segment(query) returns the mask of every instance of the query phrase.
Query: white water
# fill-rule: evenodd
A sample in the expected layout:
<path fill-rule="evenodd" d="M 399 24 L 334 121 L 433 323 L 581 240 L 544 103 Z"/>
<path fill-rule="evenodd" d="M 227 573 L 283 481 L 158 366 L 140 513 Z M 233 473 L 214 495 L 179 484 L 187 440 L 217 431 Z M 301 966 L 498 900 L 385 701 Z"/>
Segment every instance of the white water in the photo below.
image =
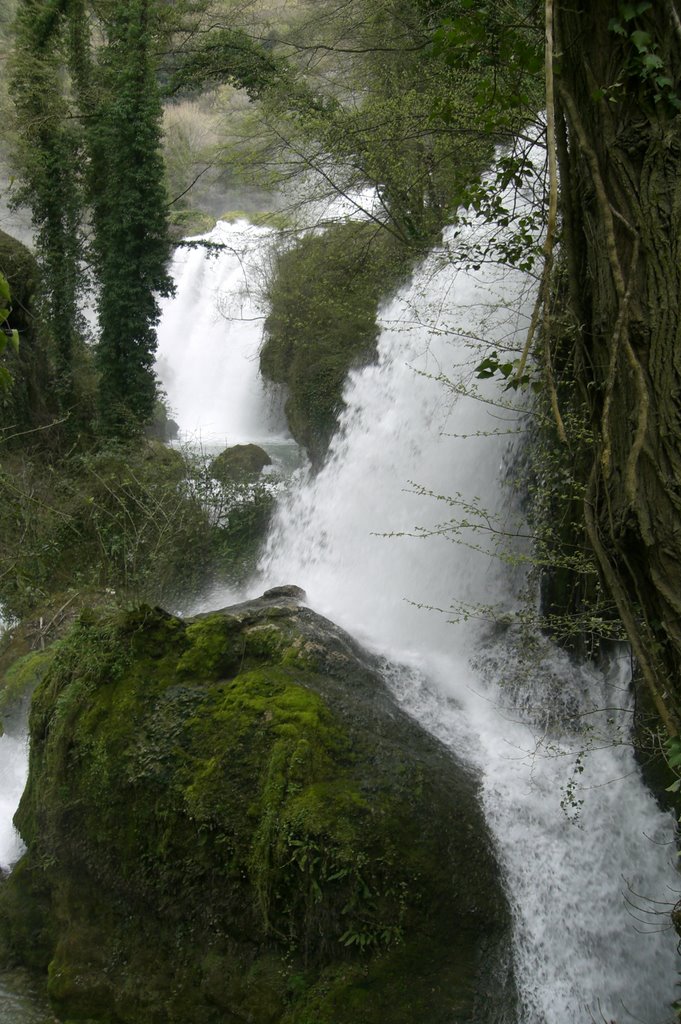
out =
<path fill-rule="evenodd" d="M 176 286 L 176 295 L 162 302 L 162 316 L 158 332 L 157 372 L 168 398 L 172 417 L 179 423 L 182 438 L 208 445 L 219 445 L 278 440 L 288 435 L 280 412 L 266 392 L 259 370 L 258 357 L 264 317 L 258 298 L 258 280 L 271 230 L 240 221 L 234 224 L 219 222 L 213 231 L 201 238 L 205 241 L 228 247 L 208 257 L 204 247 L 178 249 L 171 270 Z"/>
<path fill-rule="evenodd" d="M 513 533 L 519 527 L 510 473 L 518 416 L 459 393 L 455 380 L 470 381 L 470 368 L 481 359 L 469 336 L 510 342 L 515 320 L 496 310 L 495 293 L 502 293 L 522 331 L 527 311 L 522 278 L 484 269 L 475 274 L 434 273 L 435 257 L 385 311 L 377 364 L 352 375 L 346 389 L 347 410 L 326 467 L 316 478 L 304 480 L 280 512 L 262 567 L 266 584 L 296 583 L 307 591 L 309 603 L 387 658 L 386 672 L 399 699 L 426 727 L 480 767 L 486 817 L 495 838 L 516 922 L 515 958 L 523 1024 L 576 1024 L 583 1021 L 661 1021 L 671 1019 L 676 941 L 665 917 L 678 897 L 671 817 L 661 813 L 639 778 L 627 738 L 628 711 L 597 713 L 596 708 L 626 705 L 625 665 L 615 665 L 607 676 L 572 665 L 546 642 L 528 662 L 515 627 L 500 635 L 477 616 L 453 625 L 447 615 L 418 606 L 491 605 L 513 612 L 522 574 L 490 555 L 498 535 L 482 529 L 494 513 L 493 527 Z M 418 491 L 418 485 L 437 495 L 459 496 L 454 507 Z M 594 747 L 581 772 L 575 758 L 584 745 Z M 447 531 L 442 525 L 453 518 L 474 525 Z M 464 322 L 460 337 L 447 337 L 448 327 Z M 437 534 L 426 539 L 411 535 L 424 527 Z M 445 373 L 450 384 L 433 379 Z"/>
<path fill-rule="evenodd" d="M 6 872 L 17 861 L 23 850 L 22 842 L 12 824 L 12 817 L 17 807 L 26 782 L 28 767 L 27 740 L 25 734 L 17 736 L 6 734 L 0 737 L 0 872 Z"/>

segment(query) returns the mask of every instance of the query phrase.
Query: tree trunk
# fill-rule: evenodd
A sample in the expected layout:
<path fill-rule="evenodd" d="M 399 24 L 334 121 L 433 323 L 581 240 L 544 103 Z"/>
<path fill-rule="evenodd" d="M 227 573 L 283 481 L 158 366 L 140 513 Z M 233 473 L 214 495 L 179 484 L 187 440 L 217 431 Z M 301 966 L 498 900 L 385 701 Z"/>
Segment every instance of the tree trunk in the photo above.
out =
<path fill-rule="evenodd" d="M 557 111 L 565 248 L 568 258 L 576 339 L 569 355 L 571 370 L 581 383 L 596 443 L 587 487 L 585 514 L 586 527 L 604 580 L 617 605 L 656 707 L 670 734 L 678 733 L 681 713 L 681 115 L 681 24 L 678 1 L 623 5 L 614 0 L 558 2 L 555 16 Z"/>

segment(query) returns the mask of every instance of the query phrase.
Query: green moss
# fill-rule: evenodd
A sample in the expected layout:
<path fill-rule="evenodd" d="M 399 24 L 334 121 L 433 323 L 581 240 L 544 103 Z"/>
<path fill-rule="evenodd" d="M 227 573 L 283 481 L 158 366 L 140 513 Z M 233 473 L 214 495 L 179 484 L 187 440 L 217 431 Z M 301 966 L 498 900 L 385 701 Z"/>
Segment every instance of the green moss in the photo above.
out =
<path fill-rule="evenodd" d="M 220 215 L 219 219 L 231 224 L 244 220 L 256 226 L 268 227 L 279 230 L 283 230 L 287 228 L 291 228 L 293 224 L 291 217 L 285 213 L 273 211 L 264 211 L 250 212 L 239 210 L 227 211 Z"/>
<path fill-rule="evenodd" d="M 216 224 L 216 217 L 197 209 L 177 209 L 172 211 L 170 219 L 171 230 L 174 238 L 178 239 L 205 234 L 213 230 Z"/>
<path fill-rule="evenodd" d="M 276 261 L 274 278 L 269 289 L 270 312 L 266 322 L 266 340 L 261 352 L 260 363 L 263 374 L 269 379 L 287 385 L 286 414 L 292 435 L 306 449 L 314 465 L 320 465 L 342 409 L 342 389 L 350 368 L 372 360 L 378 335 L 377 316 L 378 306 L 408 275 L 414 254 L 369 223 L 347 222 L 330 228 L 321 234 L 309 233 L 292 248 L 283 251 Z"/>
<path fill-rule="evenodd" d="M 46 650 L 31 652 L 19 658 L 11 664 L 5 673 L 0 686 L 0 717 L 27 696 L 36 687 L 43 677 L 52 661 L 55 652 L 52 647 Z"/>
<path fill-rule="evenodd" d="M 244 644 L 240 634 L 238 621 L 225 617 L 213 616 L 191 625 L 187 628 L 186 636 L 189 646 L 177 663 L 178 675 L 211 678 L 229 677 L 235 674 L 243 660 Z"/>
<path fill-rule="evenodd" d="M 42 975 L 47 969 L 58 935 L 56 924 L 52 911 L 52 890 L 48 880 L 40 865 L 31 862 L 31 858 L 24 858 L 14 868 L 10 877 L 11 885 L 5 880 L 0 879 L 0 961 L 5 967 L 19 964 Z"/>
<path fill-rule="evenodd" d="M 246 654 L 250 657 L 270 660 L 276 662 L 282 659 L 282 655 L 286 642 L 281 630 L 269 624 L 248 628 L 244 633 L 244 642 Z"/>

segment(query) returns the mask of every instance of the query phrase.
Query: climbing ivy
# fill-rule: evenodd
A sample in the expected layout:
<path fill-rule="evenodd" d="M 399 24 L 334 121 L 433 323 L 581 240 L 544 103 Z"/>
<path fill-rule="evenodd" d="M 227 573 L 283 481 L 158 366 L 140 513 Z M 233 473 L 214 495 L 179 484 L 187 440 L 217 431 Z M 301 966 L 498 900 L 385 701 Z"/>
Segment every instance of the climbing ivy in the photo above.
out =
<path fill-rule="evenodd" d="M 639 18 L 652 8 L 652 3 L 646 0 L 640 2 L 620 4 L 618 8 L 618 16 L 611 18 L 608 24 L 609 30 L 628 42 L 628 57 L 622 69 L 622 76 L 607 90 L 597 90 L 595 98 L 615 99 L 618 93 L 624 86 L 624 78 L 638 79 L 656 104 L 662 103 L 675 113 L 681 111 L 681 98 L 675 88 L 675 82 L 662 57 L 660 41 L 655 39 L 650 31 L 641 27 Z"/>

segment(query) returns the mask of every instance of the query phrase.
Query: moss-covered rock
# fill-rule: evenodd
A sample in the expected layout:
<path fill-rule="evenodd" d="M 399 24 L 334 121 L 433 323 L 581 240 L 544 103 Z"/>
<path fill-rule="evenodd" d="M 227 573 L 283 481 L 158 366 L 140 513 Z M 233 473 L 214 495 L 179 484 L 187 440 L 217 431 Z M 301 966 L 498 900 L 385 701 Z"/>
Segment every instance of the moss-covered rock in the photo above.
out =
<path fill-rule="evenodd" d="M 70 630 L 85 606 L 112 609 L 111 594 L 89 590 L 82 592 L 74 591 L 58 593 L 34 609 L 32 613 L 0 635 L 0 736 L 6 726 L 9 732 L 25 731 L 28 712 L 28 703 L 33 692 L 46 673 L 55 654 L 58 642 Z"/>
<path fill-rule="evenodd" d="M 170 230 L 172 239 L 178 242 L 185 238 L 206 234 L 213 230 L 216 224 L 216 218 L 212 215 L 197 209 L 180 209 L 173 212 L 170 218 Z"/>
<path fill-rule="evenodd" d="M 310 233 L 299 240 L 295 247 L 282 251 L 275 262 L 273 279 L 268 290 L 270 309 L 265 325 L 266 339 L 260 355 L 261 372 L 268 380 L 286 385 L 288 396 L 285 408 L 289 428 L 296 441 L 305 448 L 314 467 L 322 463 L 343 406 L 342 391 L 349 369 L 369 363 L 374 357 L 379 329 L 377 323 L 378 306 L 409 274 L 417 253 L 400 245 L 388 232 L 379 232 L 372 223 L 350 222 L 335 225 L 322 233 Z"/>
<path fill-rule="evenodd" d="M 211 475 L 220 482 L 226 484 L 246 481 L 258 477 L 264 467 L 272 464 L 272 460 L 266 451 L 257 445 L 251 443 L 231 446 L 224 450 L 211 461 L 210 468 Z"/>
<path fill-rule="evenodd" d="M 64 1019 L 133 1024 L 211 1024 L 242 1020 L 258 1024 L 445 1024 L 505 1020 L 513 998 L 507 961 L 508 913 L 471 774 L 396 707 L 374 666 L 347 635 L 300 604 L 296 591 L 284 588 L 253 602 L 185 621 L 150 607 L 112 617 L 84 614 L 59 649 L 32 702 L 30 777 L 15 820 L 29 849 L 0 892 L 0 959 L 43 969 L 54 1008 Z"/>
<path fill-rule="evenodd" d="M 11 388 L 0 395 L 0 417 L 4 424 L 13 426 L 3 438 L 3 446 L 26 442 L 25 432 L 45 425 L 56 412 L 47 340 L 37 318 L 36 301 L 40 276 L 35 257 L 23 244 L 0 230 L 0 270 L 8 280 L 12 295 L 12 309 L 8 322 L 9 327 L 19 331 L 20 343 L 18 352 L 14 353 L 11 347 L 4 351 L 3 362 L 11 373 L 13 382 Z"/>

